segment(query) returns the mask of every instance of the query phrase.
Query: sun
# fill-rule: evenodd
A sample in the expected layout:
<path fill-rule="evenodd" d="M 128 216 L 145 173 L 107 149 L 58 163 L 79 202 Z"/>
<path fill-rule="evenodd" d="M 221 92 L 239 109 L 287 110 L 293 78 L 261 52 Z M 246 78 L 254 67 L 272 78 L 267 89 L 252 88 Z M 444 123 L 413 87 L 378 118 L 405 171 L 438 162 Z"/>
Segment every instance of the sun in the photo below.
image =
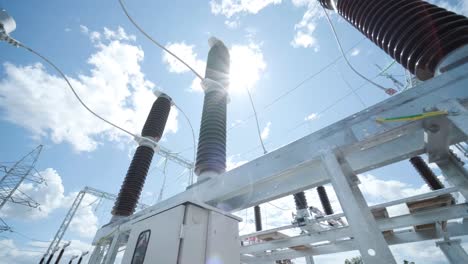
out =
<path fill-rule="evenodd" d="M 254 89 L 262 74 L 266 68 L 266 63 L 265 61 L 259 45 L 255 44 L 251 44 L 247 45 L 235 45 L 231 47 L 230 52 L 231 61 L 230 70 L 230 81 L 229 92 L 233 95 L 245 93 L 246 89 Z"/>

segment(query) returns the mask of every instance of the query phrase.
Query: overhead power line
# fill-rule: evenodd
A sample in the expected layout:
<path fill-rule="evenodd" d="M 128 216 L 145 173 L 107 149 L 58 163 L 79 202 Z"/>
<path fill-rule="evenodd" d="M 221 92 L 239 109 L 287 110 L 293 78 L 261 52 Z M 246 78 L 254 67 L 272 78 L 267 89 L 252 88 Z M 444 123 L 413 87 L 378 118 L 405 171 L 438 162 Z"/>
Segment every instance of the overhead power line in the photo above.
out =
<path fill-rule="evenodd" d="M 200 80 L 204 79 L 201 74 L 200 74 L 192 67 L 181 58 L 179 57 L 168 49 L 158 41 L 153 38 L 140 26 L 139 26 L 129 13 L 123 1 L 124 0 L 119 0 L 120 5 L 125 14 L 131 23 L 147 38 L 157 46 L 172 56 L 184 65 L 196 75 Z"/>
<path fill-rule="evenodd" d="M 341 54 L 346 63 L 353 72 L 360 77 L 378 88 L 383 90 L 383 91 L 389 95 L 391 95 L 395 93 L 393 89 L 384 87 L 371 80 L 365 76 L 355 69 L 346 56 L 346 55 L 342 46 L 335 28 L 330 18 L 328 13 L 322 5 L 322 9 L 329 24 Z"/>
<path fill-rule="evenodd" d="M 291 88 L 290 88 L 286 90 L 274 99 L 269 103 L 263 107 L 263 110 L 266 110 L 280 101 L 285 99 L 289 95 L 312 79 L 316 77 L 337 63 L 341 60 L 343 56 L 341 55 L 337 57 L 332 61 L 325 65 L 321 68 L 308 76 Z M 243 119 L 242 122 L 237 123 L 230 127 L 228 130 L 229 131 L 239 126 L 249 120 L 255 117 L 253 114 Z M 363 38 L 360 40 L 350 48 L 346 51 L 346 54 L 350 52 L 364 41 L 367 38 Z"/>

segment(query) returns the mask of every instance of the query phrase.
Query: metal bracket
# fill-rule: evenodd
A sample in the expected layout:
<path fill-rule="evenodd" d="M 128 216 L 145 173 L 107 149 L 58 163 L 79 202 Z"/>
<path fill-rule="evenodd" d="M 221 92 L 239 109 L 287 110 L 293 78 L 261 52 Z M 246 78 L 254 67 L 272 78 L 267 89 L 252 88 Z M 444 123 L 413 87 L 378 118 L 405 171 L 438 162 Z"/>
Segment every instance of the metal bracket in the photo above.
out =
<path fill-rule="evenodd" d="M 464 249 L 463 249 L 460 244 L 461 242 L 460 238 L 455 240 L 445 240 L 436 242 L 436 246 L 440 248 L 451 264 L 466 263 L 468 263 L 468 255 Z"/>

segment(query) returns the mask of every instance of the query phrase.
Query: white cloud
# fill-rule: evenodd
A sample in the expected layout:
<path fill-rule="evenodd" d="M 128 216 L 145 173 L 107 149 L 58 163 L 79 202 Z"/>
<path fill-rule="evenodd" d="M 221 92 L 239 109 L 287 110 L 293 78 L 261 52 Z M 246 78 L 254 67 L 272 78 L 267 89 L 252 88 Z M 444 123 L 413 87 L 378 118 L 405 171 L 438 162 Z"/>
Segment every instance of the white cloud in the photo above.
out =
<path fill-rule="evenodd" d="M 361 53 L 360 49 L 356 48 L 353 48 L 350 54 L 350 56 L 354 56 L 352 57 L 357 56 L 360 54 L 360 51 Z"/>
<path fill-rule="evenodd" d="M 88 34 L 89 32 L 89 28 L 88 27 L 84 25 L 80 25 L 80 31 L 85 34 Z"/>
<path fill-rule="evenodd" d="M 267 6 L 280 4 L 283 0 L 211 0 L 210 2 L 211 12 L 216 15 L 220 14 L 230 18 L 235 15 L 245 13 L 256 14 Z"/>
<path fill-rule="evenodd" d="M 13 263 L 22 264 L 38 262 L 41 257 L 43 253 L 42 253 L 36 249 L 32 249 L 22 250 L 17 246 L 13 240 L 9 239 L 0 239 L 0 264 L 4 264 Z"/>
<path fill-rule="evenodd" d="M 291 1 L 294 6 L 298 7 L 307 6 L 313 3 L 314 2 L 316 1 L 314 0 L 293 0 Z"/>
<path fill-rule="evenodd" d="M 267 66 L 265 61 L 259 44 L 251 43 L 247 45 L 233 45 L 230 50 L 230 56 L 231 60 L 230 69 L 230 93 L 243 92 L 248 88 L 253 88 L 255 84 L 259 81 L 261 75 L 265 70 Z M 198 58 L 198 54 L 194 52 L 194 46 L 181 42 L 179 43 L 169 43 L 166 47 L 180 57 L 190 65 L 195 68 L 198 73 L 204 75 L 206 63 Z M 167 66 L 168 72 L 179 73 L 186 73 L 190 70 L 170 55 L 163 53 L 163 61 Z M 193 91 L 202 92 L 203 90 L 200 84 L 200 80 L 195 77 L 191 85 L 191 90 Z"/>
<path fill-rule="evenodd" d="M 306 33 L 302 31 L 297 31 L 292 42 L 291 41 L 292 46 L 296 48 L 301 47 L 307 48 L 316 46 L 317 44 L 317 40 L 312 35 L 312 33 Z"/>
<path fill-rule="evenodd" d="M 86 238 L 92 238 L 96 233 L 98 229 L 99 221 L 98 217 L 95 214 L 91 205 L 96 203 L 96 197 L 89 195 L 85 195 L 73 219 L 70 223 L 69 230 L 73 232 L 81 237 Z M 70 196 L 72 197 L 76 197 L 77 193 L 71 193 Z M 70 203 L 67 207 L 71 206 Z"/>
<path fill-rule="evenodd" d="M 195 47 L 192 45 L 187 45 L 184 41 L 179 43 L 167 43 L 166 48 L 175 54 L 192 67 L 200 74 L 204 74 L 205 65 L 205 61 L 198 59 L 198 54 L 194 50 Z M 168 71 L 174 73 L 183 73 L 191 71 L 187 67 L 174 57 L 166 52 L 162 51 L 162 60 L 167 66 Z"/>
<path fill-rule="evenodd" d="M 266 69 L 267 65 L 260 47 L 261 46 L 257 44 L 251 43 L 248 45 L 233 45 L 230 50 L 231 61 L 230 78 L 230 93 L 239 92 L 244 92 L 247 88 L 251 90 L 259 80 L 261 75 Z"/>
<path fill-rule="evenodd" d="M 104 31 L 103 33 L 106 39 L 109 40 L 127 40 L 136 41 L 136 37 L 133 35 L 128 35 L 123 28 L 119 26 L 116 32 L 109 29 L 106 27 L 104 27 Z"/>
<path fill-rule="evenodd" d="M 317 1 L 297 0 L 293 0 L 293 4 L 298 7 L 308 7 L 301 20 L 301 21 L 294 26 L 295 31 L 295 35 L 292 41 L 291 40 L 291 45 L 296 48 L 300 47 L 307 48 L 313 48 L 316 53 L 319 49 L 318 41 L 314 34 L 317 27 L 318 20 L 324 16 L 322 9 Z"/>
<path fill-rule="evenodd" d="M 375 203 L 394 200 L 412 196 L 430 191 L 429 187 L 425 184 L 419 187 L 420 188 L 415 188 L 409 184 L 400 181 L 394 180 L 387 180 L 389 181 L 382 180 L 370 174 L 366 174 L 364 175 L 358 175 L 361 183 L 360 187 L 364 195 L 367 195 L 368 200 Z"/>
<path fill-rule="evenodd" d="M 38 209 L 32 209 L 26 206 L 20 206 L 16 204 L 8 203 L 3 207 L 0 216 L 6 218 L 13 218 L 25 221 L 33 221 L 46 218 L 53 212 L 58 209 L 63 209 L 68 210 L 77 196 L 76 192 L 66 194 L 61 177 L 55 169 L 48 168 L 39 173 L 45 180 L 46 184 L 21 183 L 19 189 L 41 205 Z M 82 237 L 90 238 L 96 233 L 98 226 L 98 219 L 91 206 L 87 206 L 97 199 L 93 196 L 85 195 L 82 201 L 81 206 L 77 211 L 73 220 L 70 224 L 69 230 Z"/>
<path fill-rule="evenodd" d="M 315 120 L 320 116 L 316 113 L 312 113 L 310 114 L 304 118 L 304 121 L 310 121 Z"/>
<path fill-rule="evenodd" d="M 446 9 L 453 12 L 463 15 L 468 16 L 468 0 L 460 0 L 455 3 L 445 0 L 429 0 L 427 1 L 438 6 Z"/>
<path fill-rule="evenodd" d="M 0 94 L 5 95 L 0 98 L 0 107 L 6 111 L 3 118 L 28 130 L 36 137 L 50 137 L 54 143 L 68 142 L 78 151 L 93 151 L 105 140 L 120 142 L 127 142 L 129 138 L 90 114 L 80 105 L 63 80 L 56 75 L 48 73 L 43 65 L 39 63 L 23 66 L 5 63 L 5 76 L 0 82 Z M 89 74 L 81 74 L 74 78 L 68 76 L 77 92 L 90 108 L 107 119 L 135 133 L 140 131 L 155 98 L 151 90 L 156 86 L 146 79 L 140 68 L 140 64 L 144 57 L 143 51 L 140 47 L 121 41 L 125 39 L 134 39 L 119 28 L 116 32 L 105 30 L 106 40 L 100 41 L 96 44 L 97 51 L 89 57 L 88 63 L 91 67 Z M 173 108 L 166 127 L 166 133 L 176 133 L 178 128 L 177 119 L 177 110 Z M 90 32 L 87 28 L 82 26 L 82 32 Z"/>
<path fill-rule="evenodd" d="M 362 183 L 360 187 L 369 204 L 374 204 L 389 200 L 393 200 L 418 194 L 429 191 L 427 186 L 414 187 L 409 184 L 392 180 L 388 181 L 379 179 L 372 175 L 368 174 L 359 176 Z M 438 264 L 447 262 L 439 248 L 435 248 L 435 241 L 423 242 L 392 246 L 390 248 L 398 263 L 403 263 L 403 260 L 409 260 L 418 263 Z M 294 202 L 292 196 L 287 196 L 261 205 L 262 213 L 262 222 L 264 229 L 269 229 L 290 224 L 292 220 L 291 213 L 295 211 Z M 323 255 L 314 257 L 316 263 L 330 264 L 339 263 L 343 263 L 345 259 L 359 255 L 358 251 L 352 251 L 335 254 Z M 247 211 L 241 211 L 235 214 L 244 219 L 240 226 L 240 234 L 247 234 L 255 231 L 253 208 L 248 208 Z M 342 211 L 335 193 L 331 185 L 324 185 L 335 213 L 343 212 Z M 322 210 L 316 189 L 305 191 L 308 204 L 316 207 Z M 402 205 L 406 208 L 388 208 L 390 216 L 400 215 L 408 212 L 406 205 Z M 296 259 L 294 263 L 305 263 L 303 259 Z M 281 231 L 289 235 L 297 235 L 297 233 Z M 462 245 L 466 247 L 466 242 Z"/>
<path fill-rule="evenodd" d="M 240 23 L 241 22 L 237 19 L 235 20 L 227 20 L 224 22 L 227 27 L 231 29 L 234 29 L 239 27 Z"/>
<path fill-rule="evenodd" d="M 239 156 L 235 155 L 227 158 L 226 165 L 226 171 L 229 171 L 242 165 L 248 162 L 247 160 L 238 160 Z"/>
<path fill-rule="evenodd" d="M 44 251 L 49 245 L 49 243 L 41 242 L 34 242 L 36 241 L 29 242 L 22 246 L 17 245 L 14 240 L 8 239 L 2 239 L 0 242 L 0 264 L 11 264 L 9 263 L 22 264 L 37 263 L 43 255 Z M 65 251 L 61 261 L 68 262 L 72 255 L 79 255 L 83 252 L 92 250 L 92 246 L 89 244 L 79 240 L 71 240 L 71 244 Z M 82 263 L 87 263 L 90 254 L 84 257 Z"/>
<path fill-rule="evenodd" d="M 261 133 L 261 136 L 262 140 L 266 140 L 269 137 L 270 133 L 271 124 L 273 123 L 269 122 L 268 122 L 266 126 L 263 129 Z"/>
<path fill-rule="evenodd" d="M 125 41 L 136 41 L 136 36 L 132 35 L 128 35 L 123 28 L 119 26 L 119 27 L 114 31 L 106 27 L 103 28 L 103 32 L 93 31 L 90 30 L 87 26 L 81 25 L 80 26 L 80 32 L 88 36 L 93 43 L 101 44 L 100 42 L 103 40 L 114 41 L 112 40 Z"/>
<path fill-rule="evenodd" d="M 18 189 L 23 192 L 40 204 L 39 209 L 32 209 L 26 206 L 20 206 L 12 203 L 8 203 L 2 208 L 1 215 L 2 217 L 9 218 L 13 217 L 15 218 L 29 220 L 41 219 L 46 217 L 53 211 L 59 208 L 63 208 L 65 204 L 69 204 L 72 198 L 65 195 L 64 188 L 60 175 L 53 168 L 49 168 L 39 173 L 45 180 L 47 184 L 35 185 L 31 183 L 22 183 Z"/>

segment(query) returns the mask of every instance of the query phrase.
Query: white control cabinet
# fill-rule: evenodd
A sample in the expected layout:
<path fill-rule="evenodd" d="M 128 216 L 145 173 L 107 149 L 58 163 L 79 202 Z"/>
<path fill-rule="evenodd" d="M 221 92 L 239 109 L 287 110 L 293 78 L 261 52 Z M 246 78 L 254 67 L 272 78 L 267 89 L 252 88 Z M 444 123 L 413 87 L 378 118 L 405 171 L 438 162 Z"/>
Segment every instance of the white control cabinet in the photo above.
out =
<path fill-rule="evenodd" d="M 131 229 L 122 262 L 124 264 L 230 264 L 240 264 L 240 243 L 238 235 L 238 218 L 232 215 L 223 213 L 211 207 L 187 202 L 180 205 L 147 217 L 133 223 Z"/>

